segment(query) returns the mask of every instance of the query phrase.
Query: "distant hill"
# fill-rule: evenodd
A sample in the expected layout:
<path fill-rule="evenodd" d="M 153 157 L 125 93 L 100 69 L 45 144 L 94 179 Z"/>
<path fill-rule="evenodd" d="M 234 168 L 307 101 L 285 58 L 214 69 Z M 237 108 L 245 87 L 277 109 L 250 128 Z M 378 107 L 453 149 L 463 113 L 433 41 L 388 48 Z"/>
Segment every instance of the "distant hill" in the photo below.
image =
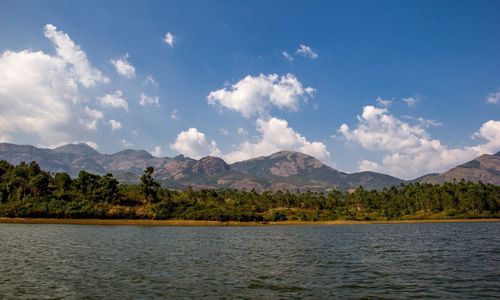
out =
<path fill-rule="evenodd" d="M 172 158 L 168 157 L 158 158 L 143 150 L 125 150 L 112 154 L 102 154 L 86 144 L 71 144 L 52 149 L 38 148 L 28 145 L 18 145 L 0 142 L 0 160 L 5 160 L 13 164 L 24 162 L 37 161 L 43 169 L 53 172 L 66 172 L 75 178 L 81 170 L 100 174 L 111 173 L 122 183 L 137 183 L 146 166 L 153 166 L 155 170 L 154 177 L 167 187 L 182 189 L 190 186 L 196 189 L 203 188 L 226 188 L 262 191 L 266 190 L 275 191 L 325 191 L 331 189 L 349 190 L 361 186 L 367 189 L 378 189 L 409 182 L 392 176 L 373 172 L 345 173 L 328 166 L 313 157 L 300 152 L 284 151 L 231 164 L 227 164 L 222 158 L 210 156 L 197 160 L 181 155 Z M 472 161 L 441 174 L 432 174 L 410 181 L 415 182 L 440 183 L 446 181 L 458 180 L 462 178 L 473 181 L 479 180 L 500 185 L 500 153 L 493 155 L 484 155 Z"/>
<path fill-rule="evenodd" d="M 388 175 L 371 172 L 365 172 L 349 174 L 335 170 L 335 169 L 325 165 L 315 158 L 302 153 L 289 151 L 281 151 L 269 156 L 260 157 L 232 164 L 232 169 L 251 176 L 266 179 L 271 185 L 271 190 L 281 189 L 285 187 L 290 190 L 319 190 L 327 188 L 335 188 L 344 190 L 361 186 L 368 189 L 380 189 L 387 186 L 396 185 L 406 181 Z"/>
<path fill-rule="evenodd" d="M 459 181 L 463 179 L 467 181 L 489 183 L 497 185 L 500 185 L 500 152 L 495 153 L 497 154 L 491 155 L 486 154 L 464 164 L 460 165 L 440 174 L 433 174 L 425 176 L 420 180 L 421 182 L 437 184 L 447 182 Z"/>

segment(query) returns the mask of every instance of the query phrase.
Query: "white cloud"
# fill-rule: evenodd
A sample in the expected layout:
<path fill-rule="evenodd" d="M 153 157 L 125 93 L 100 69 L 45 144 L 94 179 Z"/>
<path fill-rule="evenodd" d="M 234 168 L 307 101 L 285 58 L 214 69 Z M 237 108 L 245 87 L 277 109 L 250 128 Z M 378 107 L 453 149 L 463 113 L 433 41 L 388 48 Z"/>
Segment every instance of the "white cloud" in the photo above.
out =
<path fill-rule="evenodd" d="M 133 143 L 130 142 L 125 139 L 121 139 L 123 140 L 121 141 L 123 146 L 128 148 L 133 146 Z"/>
<path fill-rule="evenodd" d="M 88 141 L 84 142 L 84 143 L 96 150 L 98 150 L 98 148 L 99 148 L 97 143 L 91 141 Z"/>
<path fill-rule="evenodd" d="M 118 130 L 122 128 L 122 124 L 120 122 L 113 119 L 109 120 L 109 122 L 110 125 L 113 132 L 114 131 Z"/>
<path fill-rule="evenodd" d="M 163 40 L 168 46 L 173 47 L 175 40 L 175 38 L 173 34 L 169 32 L 167 32 Z"/>
<path fill-rule="evenodd" d="M 417 103 L 419 100 L 418 98 L 414 97 L 408 97 L 406 98 L 402 98 L 402 101 L 406 103 L 408 106 L 409 107 L 415 107 Z"/>
<path fill-rule="evenodd" d="M 369 171 L 376 172 L 380 171 L 381 168 L 379 164 L 375 162 L 367 160 L 362 160 L 359 164 L 359 170 L 362 171 Z"/>
<path fill-rule="evenodd" d="M 237 111 L 247 118 L 256 115 L 266 115 L 271 106 L 275 106 L 281 109 L 286 109 L 296 111 L 298 108 L 300 100 L 305 100 L 314 91 L 309 88 L 304 88 L 300 81 L 292 74 L 281 76 L 274 74 L 267 75 L 261 74 L 255 77 L 249 75 L 227 89 L 225 88 L 210 92 L 207 98 L 209 104 L 218 104 L 231 110 Z"/>
<path fill-rule="evenodd" d="M 51 40 L 55 47 L 59 58 L 71 66 L 69 69 L 70 73 L 85 87 L 91 87 L 100 82 L 106 83 L 110 80 L 99 71 L 91 66 L 86 54 L 80 47 L 73 42 L 67 34 L 61 31 L 57 31 L 56 27 L 50 24 L 46 24 L 44 33 L 47 38 Z"/>
<path fill-rule="evenodd" d="M 219 131 L 221 134 L 226 136 L 229 135 L 229 131 L 223 128 L 220 128 Z"/>
<path fill-rule="evenodd" d="M 178 115 L 178 111 L 179 110 L 175 109 L 171 112 L 170 118 L 171 116 L 171 119 L 176 120 L 180 120 L 180 117 Z"/>
<path fill-rule="evenodd" d="M 496 104 L 500 102 L 500 91 L 497 91 L 497 92 L 489 94 L 487 99 L 486 102 L 490 104 Z"/>
<path fill-rule="evenodd" d="M 104 107 L 122 108 L 126 111 L 128 111 L 128 105 L 127 101 L 123 98 L 123 94 L 121 90 L 117 90 L 114 94 L 108 94 L 98 98 L 99 101 L 101 106 Z"/>
<path fill-rule="evenodd" d="M 229 162 L 239 161 L 259 156 L 268 155 L 278 151 L 285 150 L 297 151 L 302 152 L 323 160 L 329 158 L 330 154 L 323 143 L 319 142 L 310 142 L 303 136 L 298 133 L 292 128 L 289 127 L 287 121 L 273 117 L 269 119 L 257 119 L 256 123 L 257 131 L 262 135 L 256 142 L 246 141 L 239 145 L 236 150 L 223 157 Z"/>
<path fill-rule="evenodd" d="M 347 141 L 353 141 L 359 143 L 364 149 L 379 151 L 384 154 L 381 162 L 376 162 L 364 160 L 359 165 L 360 170 L 368 170 L 382 172 L 408 179 L 432 172 L 442 172 L 452 167 L 465 162 L 485 153 L 494 153 L 500 149 L 500 121 L 489 121 L 483 124 L 480 129 L 475 135 L 479 138 L 484 139 L 485 143 L 470 147 L 449 148 L 438 140 L 431 137 L 422 124 L 412 125 L 402 121 L 389 113 L 387 109 L 370 106 L 364 106 L 362 115 L 358 117 L 359 122 L 356 128 L 351 130 L 347 124 L 342 124 L 339 131 Z"/>
<path fill-rule="evenodd" d="M 135 77 L 135 70 L 134 66 L 130 64 L 127 60 L 129 56 L 128 57 L 128 53 L 121 58 L 114 60 L 110 60 L 111 63 L 115 66 L 117 73 L 118 73 L 123 76 L 130 79 Z"/>
<path fill-rule="evenodd" d="M 207 155 L 218 156 L 220 155 L 220 151 L 217 147 L 217 145 L 215 141 L 208 142 L 204 133 L 200 132 L 195 128 L 190 128 L 186 131 L 183 131 L 179 133 L 174 143 L 170 144 L 170 148 L 180 153 L 192 158 L 198 159 Z"/>
<path fill-rule="evenodd" d="M 142 106 L 150 105 L 154 105 L 158 107 L 160 106 L 159 101 L 159 97 L 155 96 L 149 96 L 143 93 L 140 94 L 140 99 L 139 104 Z"/>
<path fill-rule="evenodd" d="M 296 51 L 297 54 L 313 59 L 314 59 L 318 58 L 318 54 L 313 51 L 310 47 L 303 44 L 302 43 Z"/>
<path fill-rule="evenodd" d="M 392 101 L 390 100 L 380 98 L 382 97 L 377 97 L 376 101 L 377 103 L 378 104 L 383 107 L 389 107 L 392 103 Z"/>
<path fill-rule="evenodd" d="M 289 61 L 293 61 L 294 59 L 287 51 L 283 51 L 282 53 L 283 57 Z"/>
<path fill-rule="evenodd" d="M 500 121 L 494 120 L 489 120 L 482 125 L 478 131 L 473 134 L 477 137 L 487 141 L 486 143 L 474 146 L 469 148 L 471 149 L 480 155 L 486 153 L 496 153 L 500 148 Z"/>
<path fill-rule="evenodd" d="M 308 95 L 312 97 L 316 92 L 316 89 L 315 89 L 311 87 L 306 87 L 304 90 Z"/>
<path fill-rule="evenodd" d="M 79 123 L 85 126 L 87 129 L 96 131 L 97 127 L 97 122 L 104 117 L 104 114 L 100 111 L 93 109 L 88 108 L 90 107 L 85 106 L 83 110 L 83 114 L 81 115 L 79 119 Z"/>
<path fill-rule="evenodd" d="M 82 49 L 71 40 L 68 35 L 61 31 L 57 31 L 55 26 L 48 24 L 45 28 L 45 35 L 52 42 L 56 49 L 56 54 L 48 54 L 41 51 L 24 50 L 17 52 L 7 50 L 0 54 L 0 136 L 13 142 L 29 143 L 43 146 L 74 141 L 76 136 L 80 139 L 88 139 L 93 135 L 98 119 L 102 118 L 91 109 L 79 89 L 92 87 L 97 84 L 108 82 L 107 78 L 98 70 L 91 65 Z"/>
<path fill-rule="evenodd" d="M 162 146 L 156 146 L 151 152 L 152 155 L 156 157 L 162 157 Z"/>

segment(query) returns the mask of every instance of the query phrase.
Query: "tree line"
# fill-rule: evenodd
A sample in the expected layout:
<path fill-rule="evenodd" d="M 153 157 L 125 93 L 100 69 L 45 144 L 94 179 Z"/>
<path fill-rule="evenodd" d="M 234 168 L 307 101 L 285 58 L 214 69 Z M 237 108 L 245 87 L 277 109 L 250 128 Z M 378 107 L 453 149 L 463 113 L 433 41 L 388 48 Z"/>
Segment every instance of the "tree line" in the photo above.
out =
<path fill-rule="evenodd" d="M 195 190 L 190 187 L 186 190 L 174 190 L 163 187 L 152 176 L 155 170 L 151 167 L 146 168 L 139 184 L 120 184 L 111 174 L 97 175 L 82 170 L 76 178 L 72 178 L 66 173 L 50 173 L 41 169 L 37 162 L 21 163 L 15 166 L 5 161 L 0 161 L 0 216 L 7 217 L 76 218 L 178 219 L 195 220 L 236 221 L 273 221 L 296 220 L 312 221 L 319 220 L 385 220 L 443 218 L 487 218 L 500 217 L 500 186 L 462 181 L 438 185 L 417 183 L 394 186 L 378 191 L 365 189 L 360 187 L 350 193 L 333 189 L 325 193 L 317 192 L 296 193 L 285 191 L 272 192 L 266 191 L 262 192 L 225 189 L 218 190 L 212 189 Z"/>

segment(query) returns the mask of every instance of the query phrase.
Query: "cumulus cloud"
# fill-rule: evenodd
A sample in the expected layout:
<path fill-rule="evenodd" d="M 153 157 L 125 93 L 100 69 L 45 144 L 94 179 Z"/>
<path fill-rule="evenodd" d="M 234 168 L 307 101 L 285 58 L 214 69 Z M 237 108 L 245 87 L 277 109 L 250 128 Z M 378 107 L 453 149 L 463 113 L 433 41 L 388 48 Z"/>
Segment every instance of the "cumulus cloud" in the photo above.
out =
<path fill-rule="evenodd" d="M 44 33 L 47 38 L 50 39 L 56 48 L 57 53 L 60 59 L 61 59 L 69 65 L 69 70 L 76 79 L 85 87 L 91 87 L 100 82 L 107 82 L 110 80 L 98 70 L 92 67 L 85 52 L 77 45 L 73 42 L 67 34 L 61 31 L 57 31 L 57 27 L 50 24 L 46 24 Z"/>
<path fill-rule="evenodd" d="M 290 55 L 287 51 L 283 51 L 282 54 L 285 59 L 289 61 L 293 61 L 294 60 L 293 56 Z"/>
<path fill-rule="evenodd" d="M 378 162 L 363 160 L 359 166 L 360 171 L 367 170 L 382 172 L 408 179 L 432 172 L 442 172 L 454 166 L 465 162 L 485 153 L 494 153 L 500 149 L 500 121 L 491 120 L 483 124 L 475 136 L 486 142 L 475 146 L 454 148 L 443 145 L 438 139 L 433 139 L 422 124 L 412 125 L 390 114 L 386 108 L 378 108 L 371 106 L 364 106 L 362 116 L 358 116 L 359 124 L 353 129 L 343 123 L 338 130 L 347 141 L 358 142 L 364 149 L 379 151 L 384 154 L 382 161 Z"/>
<path fill-rule="evenodd" d="M 126 111 L 128 111 L 128 102 L 124 99 L 123 94 L 121 90 L 117 90 L 112 94 L 108 94 L 101 97 L 98 97 L 98 100 L 101 106 L 104 107 L 122 108 Z"/>
<path fill-rule="evenodd" d="M 497 92 L 489 94 L 486 100 L 487 103 L 492 104 L 496 104 L 500 102 L 500 91 L 497 91 Z"/>
<path fill-rule="evenodd" d="M 318 58 L 318 54 L 313 51 L 310 47 L 303 44 L 302 43 L 296 51 L 296 53 L 305 57 L 309 58 L 314 59 Z"/>
<path fill-rule="evenodd" d="M 118 130 L 122 128 L 122 124 L 120 122 L 113 119 L 112 118 L 109 122 L 109 123 L 111 127 L 112 131 L 114 131 Z"/>
<path fill-rule="evenodd" d="M 86 106 L 83 110 L 83 112 L 79 118 L 79 123 L 85 126 L 87 129 L 95 131 L 97 128 L 97 122 L 104 117 L 104 114 L 100 111 L 94 109 L 90 109 L 90 108 Z"/>
<path fill-rule="evenodd" d="M 213 140 L 209 142 L 206 138 L 205 134 L 199 131 L 195 128 L 190 128 L 186 131 L 183 131 L 179 133 L 174 143 L 170 144 L 170 148 L 180 153 L 192 158 L 198 159 L 205 156 L 209 155 L 216 156 L 220 155 L 220 151 L 217 147 L 217 143 Z"/>
<path fill-rule="evenodd" d="M 158 107 L 160 106 L 159 101 L 159 97 L 155 96 L 149 96 L 143 93 L 140 94 L 140 99 L 139 104 L 142 106 L 150 105 L 154 105 Z"/>
<path fill-rule="evenodd" d="M 135 67 L 132 65 L 127 61 L 128 57 L 128 53 L 121 58 L 114 60 L 110 60 L 111 63 L 115 66 L 117 73 L 125 77 L 130 79 L 135 77 Z"/>
<path fill-rule="evenodd" d="M 229 135 L 229 131 L 223 128 L 220 128 L 219 131 L 222 135 L 226 136 Z"/>
<path fill-rule="evenodd" d="M 255 77 L 249 75 L 230 87 L 210 92 L 207 98 L 209 104 L 218 104 L 228 109 L 238 112 L 244 117 L 248 119 L 255 117 L 255 124 L 260 136 L 254 139 L 247 139 L 248 132 L 243 128 L 238 128 L 237 132 L 245 141 L 233 147 L 234 151 L 223 156 L 229 162 L 239 161 L 257 156 L 268 155 L 283 150 L 300 151 L 324 160 L 330 156 L 324 144 L 320 142 L 311 142 L 291 128 L 285 120 L 272 117 L 270 111 L 272 107 L 293 111 L 297 111 L 301 101 L 307 102 L 308 98 L 314 95 L 315 89 L 311 87 L 305 87 L 292 73 L 281 76 L 274 74 L 267 75 L 261 74 Z"/>
<path fill-rule="evenodd" d="M 302 152 L 323 160 L 329 158 L 330 154 L 323 143 L 319 142 L 310 142 L 303 136 L 296 132 L 293 128 L 289 127 L 288 122 L 285 120 L 272 117 L 268 119 L 257 119 L 256 123 L 257 131 L 262 135 L 256 142 L 246 141 L 239 145 L 236 150 L 223 157 L 229 162 L 239 161 L 259 156 L 268 155 L 278 151 L 285 150 L 297 151 Z"/>
<path fill-rule="evenodd" d="M 276 74 L 265 75 L 261 74 L 254 77 L 249 75 L 230 87 L 210 92 L 207 98 L 209 104 L 218 104 L 231 110 L 237 111 L 246 118 L 257 115 L 257 116 L 266 115 L 272 106 L 293 111 L 297 111 L 300 100 L 306 100 L 315 90 L 311 88 L 304 88 L 301 82 L 292 74 L 287 74 L 283 76 L 279 76 Z"/>
<path fill-rule="evenodd" d="M 406 103 L 408 106 L 409 107 L 416 107 L 416 105 L 419 100 L 418 98 L 414 97 L 408 97 L 406 98 L 402 98 L 402 101 Z"/>
<path fill-rule="evenodd" d="M 169 32 L 167 32 L 163 40 L 168 46 L 173 47 L 175 40 L 175 38 L 173 34 Z"/>
<path fill-rule="evenodd" d="M 81 88 L 89 88 L 101 83 L 109 82 L 108 78 L 90 64 L 84 51 L 70 39 L 66 33 L 57 30 L 55 26 L 49 24 L 45 26 L 44 34 L 52 43 L 56 50 L 56 54 L 48 54 L 41 51 L 24 50 L 17 52 L 7 50 L 0 54 L 0 135 L 2 139 L 7 140 L 45 146 L 74 141 L 75 137 L 87 139 L 89 134 L 96 129 L 97 121 L 102 118 L 102 113 L 90 108 L 91 104 L 87 102 L 81 92 Z"/>
<path fill-rule="evenodd" d="M 500 121 L 494 120 L 489 120 L 482 125 L 478 131 L 474 133 L 475 137 L 486 141 L 486 143 L 481 144 L 471 147 L 466 148 L 471 149 L 480 155 L 486 153 L 494 153 L 499 151 L 500 145 Z"/>

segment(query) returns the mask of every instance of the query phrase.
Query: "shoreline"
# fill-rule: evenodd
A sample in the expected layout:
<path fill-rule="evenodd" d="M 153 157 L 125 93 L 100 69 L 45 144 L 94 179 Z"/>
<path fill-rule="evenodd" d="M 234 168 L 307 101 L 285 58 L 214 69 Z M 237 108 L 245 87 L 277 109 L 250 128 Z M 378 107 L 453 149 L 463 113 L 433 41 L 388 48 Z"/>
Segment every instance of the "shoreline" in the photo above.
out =
<path fill-rule="evenodd" d="M 55 224 L 78 225 L 102 225 L 125 226 L 276 226 L 299 225 L 348 225 L 363 224 L 367 225 L 374 224 L 413 224 L 436 223 L 465 223 L 488 222 L 500 222 L 500 218 L 468 219 L 436 219 L 404 220 L 374 221 L 357 221 L 343 220 L 321 221 L 291 221 L 269 222 L 248 222 L 230 221 L 226 222 L 214 221 L 182 220 L 157 220 L 135 219 L 67 219 L 45 218 L 14 218 L 0 217 L 0 224 Z"/>

